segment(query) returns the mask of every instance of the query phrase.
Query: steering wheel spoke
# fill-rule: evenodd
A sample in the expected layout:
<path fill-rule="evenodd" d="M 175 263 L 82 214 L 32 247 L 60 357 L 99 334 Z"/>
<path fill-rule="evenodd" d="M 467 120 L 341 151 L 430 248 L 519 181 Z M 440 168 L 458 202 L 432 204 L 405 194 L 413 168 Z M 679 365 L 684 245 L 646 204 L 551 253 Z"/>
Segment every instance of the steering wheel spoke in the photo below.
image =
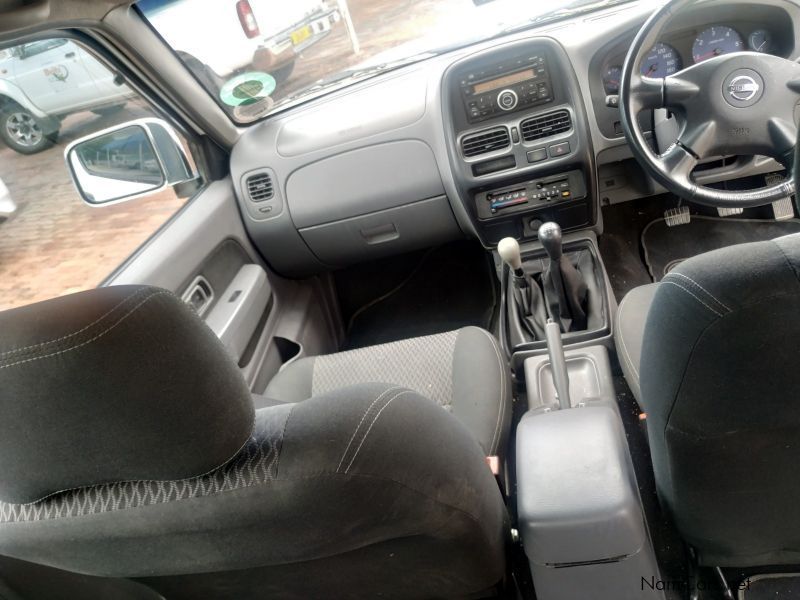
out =
<path fill-rule="evenodd" d="M 637 112 L 643 110 L 660 108 L 664 107 L 663 79 L 650 78 L 635 74 L 631 77 L 630 86 L 630 98 Z"/>
<path fill-rule="evenodd" d="M 679 136 L 679 144 L 700 159 L 709 157 L 717 153 L 718 149 L 716 146 L 718 139 L 716 122 L 712 120 L 697 123 L 689 119 L 685 124 L 683 130 Z"/>
<path fill-rule="evenodd" d="M 792 156 L 799 132 L 796 125 L 785 118 L 774 116 L 769 119 L 767 123 L 767 131 L 771 142 L 770 146 L 774 151 L 769 155 L 788 167 L 790 163 L 785 162 L 787 156 Z"/>
<path fill-rule="evenodd" d="M 691 173 L 698 163 L 699 159 L 695 154 L 685 148 L 679 141 L 672 145 L 661 155 L 656 157 L 662 170 L 671 177 L 683 184 L 691 185 Z"/>
<path fill-rule="evenodd" d="M 699 85 L 688 79 L 675 75 L 666 77 L 663 81 L 663 106 L 667 108 L 683 108 L 689 103 L 697 99 L 701 96 L 701 89 Z"/>

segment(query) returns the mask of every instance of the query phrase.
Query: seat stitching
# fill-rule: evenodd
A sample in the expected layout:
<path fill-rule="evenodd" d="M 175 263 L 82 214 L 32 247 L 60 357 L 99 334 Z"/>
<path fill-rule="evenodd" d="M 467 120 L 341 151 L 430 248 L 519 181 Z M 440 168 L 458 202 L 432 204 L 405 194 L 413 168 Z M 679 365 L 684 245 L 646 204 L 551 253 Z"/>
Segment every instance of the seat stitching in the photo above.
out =
<path fill-rule="evenodd" d="M 686 279 L 692 283 L 705 293 L 727 311 L 731 313 L 731 309 L 711 293 L 705 288 L 690 277 L 678 272 L 673 271 L 666 276 L 668 277 L 674 275 L 682 277 Z"/>
<path fill-rule="evenodd" d="M 286 438 L 286 432 L 288 428 L 289 423 L 294 414 L 295 409 L 299 403 L 294 403 L 289 410 L 281 432 L 281 452 L 279 452 L 278 459 L 277 463 L 275 467 L 275 478 L 277 479 L 279 476 L 280 464 L 281 466 L 282 449 L 283 443 Z M 255 418 L 254 421 L 255 424 Z"/>
<path fill-rule="evenodd" d="M 724 316 L 716 310 L 710 306 L 696 295 L 690 291 L 690 290 L 676 282 L 662 280 L 661 284 L 670 284 L 675 286 L 681 289 L 690 295 L 716 315 L 721 318 Z"/>
<path fill-rule="evenodd" d="M 133 479 L 118 481 L 112 481 L 96 484 L 84 485 L 62 489 L 57 491 L 51 492 L 35 500 L 22 503 L 17 503 L 16 506 L 27 506 L 39 503 L 57 495 L 89 488 L 104 486 L 120 485 L 130 483 L 162 483 L 185 482 L 204 477 L 225 466 L 237 457 L 245 447 L 253 438 L 253 431 L 255 427 L 256 417 L 255 412 L 251 426 L 251 433 L 234 454 L 218 466 L 214 467 L 203 473 L 175 480 L 143 479 Z M 0 504 L 4 504 L 1 500 Z"/>
<path fill-rule="evenodd" d="M 383 411 L 398 397 L 408 394 L 416 393 L 410 390 L 406 390 L 400 392 L 387 401 L 384 405 L 378 412 L 372 421 L 364 436 L 355 452 L 344 473 L 347 474 L 352 466 L 360 450 L 367 438 L 372 428 L 377 421 Z"/>
<path fill-rule="evenodd" d="M 14 362 L 6 365 L 0 366 L 0 370 L 14 366 L 38 360 L 55 356 L 78 349 L 91 343 L 104 336 L 124 321 L 128 317 L 136 311 L 143 305 L 154 297 L 161 295 L 172 295 L 172 293 L 167 291 L 162 291 L 151 294 L 141 301 L 115 323 L 103 331 L 92 338 L 86 341 L 71 347 L 55 352 Z"/>
<path fill-rule="evenodd" d="M 490 452 L 497 450 L 496 446 L 499 442 L 499 438 L 500 428 L 505 410 L 504 393 L 506 386 L 506 374 L 501 356 L 494 339 L 488 332 L 481 328 L 478 328 L 489 340 L 497 358 L 500 370 L 501 388 L 500 406 L 498 412 L 498 416 L 495 431 L 492 439 L 490 448 L 487 450 Z"/>
<path fill-rule="evenodd" d="M 800 282 L 800 274 L 795 266 L 792 262 L 782 246 L 774 240 L 770 240 L 773 244 L 778 250 L 782 256 L 785 263 L 793 273 Z"/>
<path fill-rule="evenodd" d="M 137 291 L 130 294 L 107 312 L 88 325 L 77 331 L 52 340 L 50 340 L 0 353 L 0 357 L 18 353 L 23 351 L 58 342 L 75 336 L 85 331 L 104 319 L 115 311 L 121 306 L 136 296 L 141 294 L 151 288 L 142 288 Z"/>
<path fill-rule="evenodd" d="M 639 373 L 630 356 L 622 331 L 622 325 L 623 320 L 622 316 L 624 307 L 630 296 L 628 293 L 623 299 L 619 306 L 617 316 L 619 337 L 624 354 L 627 361 L 634 373 L 637 379 L 640 379 Z"/>
<path fill-rule="evenodd" d="M 378 401 L 393 391 L 401 389 L 401 386 L 394 386 L 386 390 L 377 397 L 369 406 L 365 411 L 362 417 L 354 431 L 347 446 L 344 451 L 336 471 L 337 473 L 341 471 L 342 464 L 360 428 L 369 412 Z"/>

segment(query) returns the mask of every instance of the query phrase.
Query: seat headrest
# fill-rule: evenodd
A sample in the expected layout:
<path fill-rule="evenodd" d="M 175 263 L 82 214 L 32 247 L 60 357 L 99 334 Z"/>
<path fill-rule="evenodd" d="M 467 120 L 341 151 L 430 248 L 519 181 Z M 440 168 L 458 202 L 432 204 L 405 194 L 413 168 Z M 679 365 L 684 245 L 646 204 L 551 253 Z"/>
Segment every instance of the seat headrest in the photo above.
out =
<path fill-rule="evenodd" d="M 132 480 L 174 480 L 197 476 L 219 467 L 235 455 L 251 435 L 254 418 L 252 396 L 238 368 L 211 330 L 180 299 L 164 289 L 142 286 L 118 286 L 86 291 L 0 313 L 0 502 L 29 503 L 57 492 L 78 487 Z"/>

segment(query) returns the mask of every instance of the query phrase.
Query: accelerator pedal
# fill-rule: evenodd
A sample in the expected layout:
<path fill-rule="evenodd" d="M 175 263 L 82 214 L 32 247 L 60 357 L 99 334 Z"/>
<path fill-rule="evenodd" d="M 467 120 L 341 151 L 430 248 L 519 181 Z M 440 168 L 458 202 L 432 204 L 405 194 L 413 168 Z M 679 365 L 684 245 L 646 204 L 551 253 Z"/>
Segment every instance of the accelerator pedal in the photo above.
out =
<path fill-rule="evenodd" d="M 717 210 L 719 217 L 727 217 L 742 214 L 744 209 L 740 207 L 739 208 L 727 207 L 717 207 Z"/>
<path fill-rule="evenodd" d="M 774 218 L 777 221 L 792 219 L 795 215 L 792 197 L 786 197 L 772 203 Z M 779 173 L 771 173 L 764 176 L 767 186 L 775 185 L 783 181 L 784 177 Z"/>
<path fill-rule="evenodd" d="M 668 227 L 672 227 L 682 225 L 689 224 L 691 220 L 690 210 L 688 206 L 681 206 L 664 211 L 664 221 Z"/>

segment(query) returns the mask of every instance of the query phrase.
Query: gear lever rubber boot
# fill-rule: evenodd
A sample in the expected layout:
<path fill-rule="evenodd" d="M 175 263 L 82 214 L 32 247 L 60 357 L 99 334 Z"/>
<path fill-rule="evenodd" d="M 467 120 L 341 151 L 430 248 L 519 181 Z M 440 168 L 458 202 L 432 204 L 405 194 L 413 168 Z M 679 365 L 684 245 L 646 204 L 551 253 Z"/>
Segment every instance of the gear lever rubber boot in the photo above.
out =
<path fill-rule="evenodd" d="M 538 284 L 522 269 L 521 253 L 517 239 L 508 237 L 502 239 L 498 245 L 498 252 L 503 260 L 508 266 L 511 273 L 509 278 L 510 284 L 507 296 L 508 300 L 506 308 L 509 326 L 509 336 L 513 346 L 520 344 L 544 339 L 545 335 L 546 313 L 544 295 Z"/>
<path fill-rule="evenodd" d="M 549 264 L 543 275 L 543 284 L 549 318 L 558 323 L 562 332 L 583 331 L 587 326 L 587 301 L 588 289 L 582 275 L 563 252 L 561 227 L 556 223 L 548 221 L 540 227 L 538 233 L 539 240 L 547 253 L 550 260 Z"/>

